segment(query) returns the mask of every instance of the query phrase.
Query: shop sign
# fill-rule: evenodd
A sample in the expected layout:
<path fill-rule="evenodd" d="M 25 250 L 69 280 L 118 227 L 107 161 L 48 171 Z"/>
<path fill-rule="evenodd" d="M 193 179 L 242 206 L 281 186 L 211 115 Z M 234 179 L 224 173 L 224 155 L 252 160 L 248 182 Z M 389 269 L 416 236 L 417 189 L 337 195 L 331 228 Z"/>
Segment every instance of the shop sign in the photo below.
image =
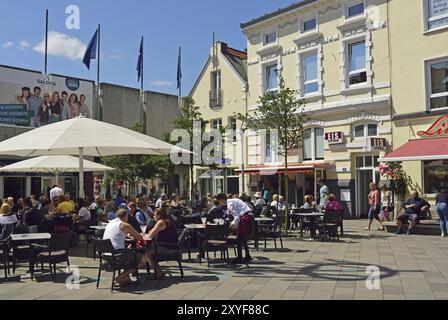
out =
<path fill-rule="evenodd" d="M 426 131 L 420 131 L 416 134 L 421 137 L 441 137 L 448 136 L 448 115 L 445 115 L 436 120 Z"/>
<path fill-rule="evenodd" d="M 387 140 L 384 138 L 371 138 L 371 146 L 373 150 L 383 150 L 387 149 Z"/>
<path fill-rule="evenodd" d="M 341 144 L 344 143 L 344 133 L 342 132 L 333 132 L 331 133 L 327 133 L 325 134 L 325 138 L 329 145 Z"/>

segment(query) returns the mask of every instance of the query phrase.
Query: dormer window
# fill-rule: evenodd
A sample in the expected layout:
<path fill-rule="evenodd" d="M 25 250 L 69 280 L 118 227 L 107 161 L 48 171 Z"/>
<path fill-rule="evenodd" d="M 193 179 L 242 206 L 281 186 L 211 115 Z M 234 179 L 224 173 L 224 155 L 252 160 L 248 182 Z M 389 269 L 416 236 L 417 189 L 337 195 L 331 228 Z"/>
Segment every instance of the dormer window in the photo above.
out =
<path fill-rule="evenodd" d="M 347 18 L 350 18 L 362 15 L 364 14 L 365 10 L 364 2 L 362 2 L 357 4 L 349 6 L 347 9 Z"/>
<path fill-rule="evenodd" d="M 304 33 L 316 30 L 317 26 L 317 22 L 316 18 L 315 18 L 308 20 L 303 23 L 303 28 L 302 32 Z"/>
<path fill-rule="evenodd" d="M 265 46 L 269 45 L 274 44 L 277 42 L 277 34 L 276 32 L 272 32 L 265 35 L 264 40 L 264 44 Z"/>

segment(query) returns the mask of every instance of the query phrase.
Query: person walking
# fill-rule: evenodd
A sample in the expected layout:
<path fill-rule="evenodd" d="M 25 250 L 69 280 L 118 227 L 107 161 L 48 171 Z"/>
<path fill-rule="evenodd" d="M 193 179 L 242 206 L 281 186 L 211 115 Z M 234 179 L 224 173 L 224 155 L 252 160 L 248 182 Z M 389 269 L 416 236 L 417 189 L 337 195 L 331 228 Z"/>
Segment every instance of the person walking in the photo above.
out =
<path fill-rule="evenodd" d="M 381 191 L 380 195 L 381 197 L 381 211 L 379 216 L 381 221 L 383 222 L 390 221 L 390 214 L 393 213 L 392 197 L 392 193 L 387 188 L 386 184 L 382 184 L 380 187 Z"/>
<path fill-rule="evenodd" d="M 379 217 L 379 215 L 381 207 L 380 197 L 380 193 L 377 188 L 377 184 L 375 183 L 371 183 L 370 186 L 370 190 L 371 190 L 368 196 L 368 202 L 370 207 L 368 216 L 369 222 L 368 226 L 365 230 L 370 232 L 373 221 L 376 220 L 380 223 L 381 227 L 378 231 L 383 231 L 386 229 L 385 228 Z"/>
<path fill-rule="evenodd" d="M 444 187 L 441 187 L 438 194 L 437 193 L 436 203 L 436 207 L 440 220 L 441 236 L 443 237 L 447 237 L 448 235 L 448 188 Z"/>

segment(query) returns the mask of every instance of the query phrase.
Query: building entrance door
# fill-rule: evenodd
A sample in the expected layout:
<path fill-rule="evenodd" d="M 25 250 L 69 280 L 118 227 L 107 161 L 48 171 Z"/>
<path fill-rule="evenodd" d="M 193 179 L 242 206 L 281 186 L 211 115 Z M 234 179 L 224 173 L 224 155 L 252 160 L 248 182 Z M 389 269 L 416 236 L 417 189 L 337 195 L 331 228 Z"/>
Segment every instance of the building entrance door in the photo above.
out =
<path fill-rule="evenodd" d="M 380 175 L 378 169 L 379 164 L 377 155 L 370 155 L 368 156 L 362 156 L 356 157 L 356 165 L 357 169 L 356 180 L 356 218 L 367 218 L 369 210 L 368 197 L 370 190 L 370 185 L 372 182 L 378 184 L 380 180 Z"/>

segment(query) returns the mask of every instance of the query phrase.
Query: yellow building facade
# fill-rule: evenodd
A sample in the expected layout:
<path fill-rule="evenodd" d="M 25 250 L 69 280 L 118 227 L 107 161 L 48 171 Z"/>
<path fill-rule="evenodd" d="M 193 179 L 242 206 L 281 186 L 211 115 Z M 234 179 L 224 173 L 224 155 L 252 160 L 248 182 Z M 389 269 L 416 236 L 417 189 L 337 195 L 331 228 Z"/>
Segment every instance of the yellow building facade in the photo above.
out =
<path fill-rule="evenodd" d="M 389 7 L 386 0 L 346 0 L 317 0 L 302 2 L 240 25 L 248 40 L 248 77 L 249 81 L 248 112 L 256 110 L 258 98 L 268 90 L 277 90 L 279 73 L 283 76 L 287 86 L 297 90 L 300 97 L 306 100 L 306 111 L 312 115 L 312 121 L 307 125 L 302 150 L 297 151 L 289 160 L 296 169 L 291 175 L 290 199 L 300 205 L 304 195 L 317 193 L 315 181 L 318 176 L 323 177 L 330 189 L 344 204 L 347 214 L 354 218 L 366 216 L 368 211 L 367 202 L 368 187 L 372 181 L 379 182 L 378 159 L 392 149 L 391 67 L 388 22 Z M 249 180 L 258 188 L 264 183 L 276 193 L 278 186 L 278 176 L 265 176 L 256 173 L 259 165 L 268 163 L 269 157 L 259 157 L 263 139 L 254 136 L 248 139 L 248 162 L 254 169 Z"/>
<path fill-rule="evenodd" d="M 225 42 L 217 42 L 211 47 L 209 56 L 190 94 L 195 101 L 204 120 L 209 122 L 209 129 L 225 129 L 240 130 L 241 122 L 237 120 L 238 113 L 245 114 L 247 106 L 246 100 L 247 76 L 246 52 L 231 48 Z M 243 180 L 234 172 L 245 162 L 242 151 L 241 136 L 237 134 L 225 140 L 223 155 L 223 164 L 214 170 L 199 167 L 195 167 L 194 181 L 196 181 L 202 195 L 208 193 L 217 194 L 227 192 L 237 194 L 243 191 Z"/>
<path fill-rule="evenodd" d="M 415 1 L 397 0 L 390 0 L 390 17 L 389 22 L 391 38 L 392 80 L 393 104 L 393 138 L 395 150 L 406 145 L 409 141 L 426 139 L 422 146 L 426 144 L 435 143 L 434 138 L 448 138 L 448 132 L 444 130 L 436 131 L 448 127 L 448 0 L 419 0 Z M 448 155 L 445 160 L 441 159 L 422 161 L 403 161 L 403 167 L 413 181 L 409 189 L 417 190 L 429 199 L 433 199 L 438 187 L 443 185 L 448 187 Z M 421 134 L 429 130 L 428 134 Z"/>

